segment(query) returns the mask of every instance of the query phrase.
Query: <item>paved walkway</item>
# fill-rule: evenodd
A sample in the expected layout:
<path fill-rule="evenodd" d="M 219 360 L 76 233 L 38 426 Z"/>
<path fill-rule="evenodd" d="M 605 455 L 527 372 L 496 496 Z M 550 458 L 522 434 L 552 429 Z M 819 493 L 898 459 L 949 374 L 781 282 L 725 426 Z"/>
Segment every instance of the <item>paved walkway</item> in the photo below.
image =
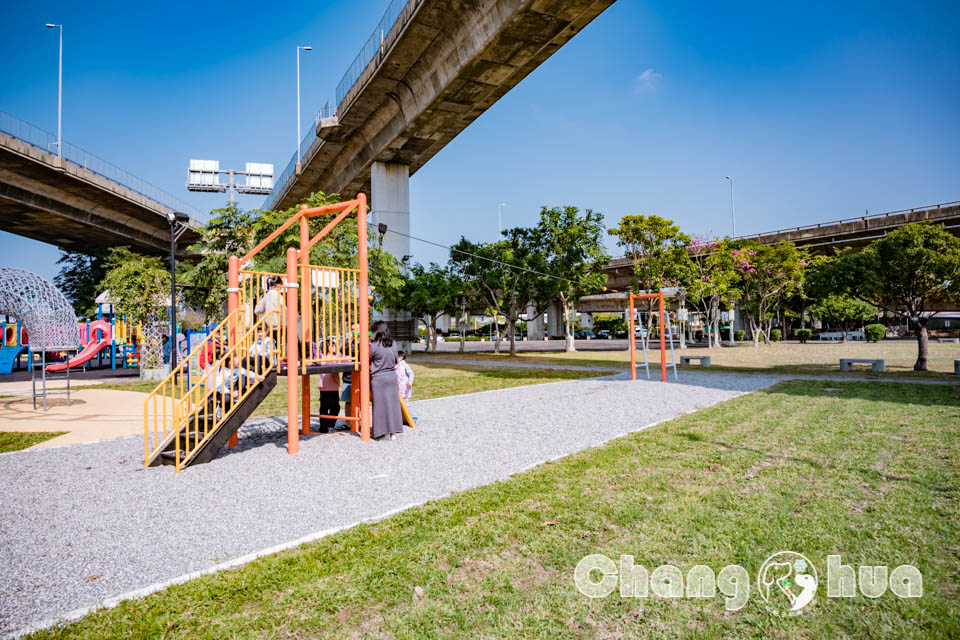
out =
<path fill-rule="evenodd" d="M 223 452 L 215 461 L 175 474 L 170 467 L 143 468 L 141 437 L 129 437 L 89 444 L 0 455 L 0 485 L 5 493 L 0 505 L 0 633 L 14 632 L 56 617 L 76 618 L 91 607 L 155 590 L 192 572 L 208 571 L 284 548 L 459 491 L 497 481 L 541 463 L 606 442 L 627 433 L 771 384 L 781 378 L 694 373 L 668 383 L 606 378 L 558 382 L 415 402 L 410 405 L 420 424 L 394 441 L 365 443 L 352 436 L 318 435 L 302 439 L 299 456 L 286 455 L 284 420 L 270 419 L 248 423 L 241 432 L 240 447 Z"/>
<path fill-rule="evenodd" d="M 34 446 L 33 448 L 46 448 L 67 444 L 82 443 L 139 434 L 142 439 L 143 429 L 143 405 L 146 394 L 128 391 L 95 389 L 97 388 L 73 388 L 71 395 L 71 406 L 66 406 L 66 397 L 62 395 L 48 395 L 48 411 L 34 410 L 31 396 L 15 396 L 0 398 L 0 431 L 39 432 L 67 431 L 67 433 Z"/>

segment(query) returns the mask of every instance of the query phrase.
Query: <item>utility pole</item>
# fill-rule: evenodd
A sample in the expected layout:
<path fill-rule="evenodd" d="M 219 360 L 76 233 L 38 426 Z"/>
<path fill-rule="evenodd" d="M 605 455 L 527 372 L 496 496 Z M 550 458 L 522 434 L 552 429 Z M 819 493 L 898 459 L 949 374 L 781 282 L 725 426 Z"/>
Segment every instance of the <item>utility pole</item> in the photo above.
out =
<path fill-rule="evenodd" d="M 734 189 L 733 178 L 730 176 L 725 176 L 725 180 L 729 180 L 730 184 L 730 197 L 731 205 L 732 227 L 732 237 L 736 237 L 736 227 L 735 212 L 734 193 Z"/>

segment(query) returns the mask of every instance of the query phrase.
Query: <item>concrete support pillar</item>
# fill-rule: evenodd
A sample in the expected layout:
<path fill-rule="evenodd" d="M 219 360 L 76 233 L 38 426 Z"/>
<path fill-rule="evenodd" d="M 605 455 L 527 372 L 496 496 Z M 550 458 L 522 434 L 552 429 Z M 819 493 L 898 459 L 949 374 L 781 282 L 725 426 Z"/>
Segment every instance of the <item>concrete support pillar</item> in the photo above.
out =
<path fill-rule="evenodd" d="M 438 317 L 437 322 L 437 329 L 445 333 L 449 332 L 455 323 L 453 318 L 448 314 L 445 313 Z"/>
<path fill-rule="evenodd" d="M 589 312 L 582 312 L 580 315 L 581 325 L 583 330 L 593 330 L 593 314 Z"/>
<path fill-rule="evenodd" d="M 547 321 L 548 333 L 551 338 L 563 338 L 565 335 L 565 326 L 563 316 L 563 306 L 558 302 L 554 302 L 550 306 L 547 312 L 548 316 Z"/>
<path fill-rule="evenodd" d="M 531 341 L 536 340 L 544 340 L 545 336 L 544 325 L 544 318 L 542 314 L 535 319 L 527 321 L 527 339 Z M 529 306 L 526 313 L 528 318 L 532 317 L 537 311 L 534 307 Z"/>
<path fill-rule="evenodd" d="M 409 165 L 374 161 L 371 167 L 371 211 L 368 218 L 373 225 L 369 230 L 375 242 L 379 242 L 378 223 L 386 223 L 388 229 L 409 235 L 410 230 L 409 183 Z M 400 263 L 406 254 L 411 255 L 410 240 L 407 236 L 388 232 L 383 236 L 383 249 Z M 394 312 L 386 308 L 383 313 L 373 311 L 373 320 L 410 320 L 410 315 L 406 312 Z M 397 342 L 398 349 L 410 352 L 412 344 L 408 341 Z M 369 268 L 376 269 L 376 263 L 372 260 Z"/>

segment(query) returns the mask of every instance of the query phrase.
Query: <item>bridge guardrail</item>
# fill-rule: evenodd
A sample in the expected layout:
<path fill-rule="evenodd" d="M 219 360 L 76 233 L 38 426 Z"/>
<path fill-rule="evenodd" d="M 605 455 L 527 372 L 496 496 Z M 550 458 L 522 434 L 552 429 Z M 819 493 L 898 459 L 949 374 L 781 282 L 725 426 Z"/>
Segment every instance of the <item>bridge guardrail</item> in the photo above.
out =
<path fill-rule="evenodd" d="M 735 237 L 733 240 L 744 240 L 771 236 L 786 233 L 820 228 L 835 225 L 861 221 L 874 220 L 900 214 L 910 213 L 938 209 L 945 207 L 960 205 L 960 201 L 947 202 L 873 214 L 868 214 L 842 219 L 792 227 L 785 228 L 753 234 L 748 234 Z"/>
<path fill-rule="evenodd" d="M 107 179 L 175 211 L 185 212 L 194 220 L 202 223 L 207 221 L 208 215 L 201 212 L 148 182 L 73 144 L 64 141 L 62 153 L 63 158 L 78 167 Z M 55 135 L 6 112 L 0 110 L 0 131 L 14 138 L 53 155 L 57 152 L 57 139 Z"/>

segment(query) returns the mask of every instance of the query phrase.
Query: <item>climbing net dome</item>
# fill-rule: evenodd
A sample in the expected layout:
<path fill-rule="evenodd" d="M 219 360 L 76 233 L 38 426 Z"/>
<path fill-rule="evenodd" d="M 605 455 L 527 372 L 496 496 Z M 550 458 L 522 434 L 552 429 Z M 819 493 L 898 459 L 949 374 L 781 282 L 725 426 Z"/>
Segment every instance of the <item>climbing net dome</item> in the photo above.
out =
<path fill-rule="evenodd" d="M 51 282 L 29 271 L 14 268 L 0 267 L 0 313 L 18 318 L 28 332 L 31 348 L 36 351 L 43 350 L 74 349 L 79 346 L 79 333 L 77 320 L 71 304 Z"/>

